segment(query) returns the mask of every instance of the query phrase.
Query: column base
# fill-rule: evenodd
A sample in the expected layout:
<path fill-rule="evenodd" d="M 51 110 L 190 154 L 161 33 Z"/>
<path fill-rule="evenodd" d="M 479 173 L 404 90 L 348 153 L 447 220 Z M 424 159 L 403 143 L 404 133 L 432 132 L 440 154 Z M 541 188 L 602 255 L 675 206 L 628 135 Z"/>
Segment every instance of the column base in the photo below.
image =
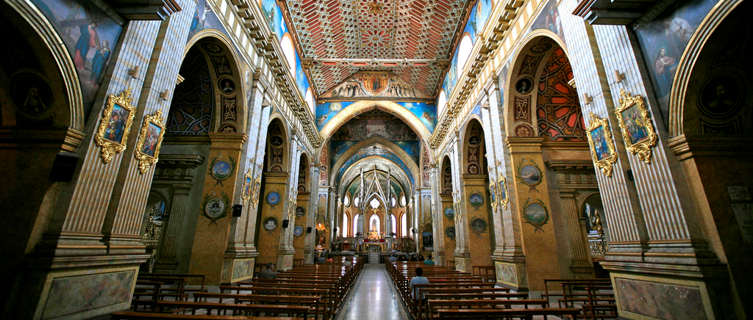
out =
<path fill-rule="evenodd" d="M 258 253 L 252 246 L 250 249 L 231 251 L 233 252 L 226 252 L 223 261 L 223 266 L 221 276 L 221 283 L 231 283 L 245 280 L 253 278 L 255 263 L 255 259 Z"/>
<path fill-rule="evenodd" d="M 497 284 L 518 291 L 528 291 L 527 279 L 526 275 L 525 262 L 521 257 L 513 258 L 515 257 L 506 257 L 494 256 L 492 257 L 495 268 L 496 278 Z"/>
<path fill-rule="evenodd" d="M 278 254 L 277 261 L 277 269 L 282 271 L 286 271 L 292 269 L 293 267 L 293 263 L 295 251 L 293 250 L 283 250 Z"/>
<path fill-rule="evenodd" d="M 455 262 L 455 269 L 456 271 L 465 272 L 472 272 L 472 265 L 471 258 L 468 256 L 455 256 L 454 260 Z"/>

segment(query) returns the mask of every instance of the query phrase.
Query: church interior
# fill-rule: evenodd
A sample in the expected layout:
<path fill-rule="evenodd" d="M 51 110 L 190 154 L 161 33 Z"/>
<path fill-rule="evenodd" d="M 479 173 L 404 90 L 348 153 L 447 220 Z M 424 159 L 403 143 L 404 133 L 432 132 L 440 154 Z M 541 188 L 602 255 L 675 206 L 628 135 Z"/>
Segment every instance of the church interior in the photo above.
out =
<path fill-rule="evenodd" d="M 1 225 L 4 287 L 0 292 L 3 318 L 20 319 L 744 319 L 753 318 L 753 257 L 753 147 L 753 72 L 747 53 L 753 53 L 753 23 L 746 17 L 753 9 L 743 0 L 139 0 L 4 0 L 0 5 L 0 21 L 13 45 L 0 49 L 0 175 L 9 179 L 0 190 L 0 210 L 12 220 Z"/>

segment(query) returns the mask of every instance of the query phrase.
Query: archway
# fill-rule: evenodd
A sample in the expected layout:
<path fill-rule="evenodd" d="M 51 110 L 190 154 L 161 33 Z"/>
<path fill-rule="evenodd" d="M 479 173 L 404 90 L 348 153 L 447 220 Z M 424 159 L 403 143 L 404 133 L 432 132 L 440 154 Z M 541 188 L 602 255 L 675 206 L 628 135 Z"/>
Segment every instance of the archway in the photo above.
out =
<path fill-rule="evenodd" d="M 8 32 L 7 39 L 13 43 L 0 49 L 0 128 L 0 139 L 2 146 L 0 150 L 0 172 L 4 178 L 4 185 L 0 194 L 0 205 L 8 220 L 0 229 L 3 235 L 13 241 L 4 241 L 0 247 L 4 255 L 4 263 L 0 270 L 13 278 L 17 275 L 26 275 L 23 265 L 26 254 L 32 252 L 41 242 L 44 233 L 60 234 L 62 225 L 50 221 L 64 221 L 68 203 L 61 206 L 60 199 L 70 187 L 79 161 L 78 148 L 83 138 L 84 122 L 81 92 L 73 63 L 57 33 L 36 10 L 28 7 L 26 3 L 10 3 L 4 2 L 0 6 L 0 25 Z M 6 295 L 14 290 L 7 289 L 0 296 L 7 302 Z"/>
<path fill-rule="evenodd" d="M 278 118 L 274 118 L 268 126 L 265 157 L 263 166 L 262 183 L 259 210 L 256 223 L 257 229 L 256 235 L 257 239 L 256 243 L 259 254 L 257 258 L 257 264 L 278 263 L 278 256 L 283 235 L 283 229 L 287 216 L 283 209 L 288 198 L 289 182 L 289 152 L 288 135 L 284 123 Z"/>
<path fill-rule="evenodd" d="M 682 104 L 671 109 L 670 133 L 678 135 L 670 141 L 672 149 L 681 161 L 691 198 L 700 214 L 699 222 L 709 241 L 709 245 L 721 262 L 727 265 L 730 288 L 734 288 L 731 301 L 749 317 L 753 312 L 753 306 L 744 302 L 753 299 L 753 289 L 748 284 L 753 283 L 753 277 L 748 270 L 753 261 L 750 251 L 753 237 L 750 227 L 750 214 L 743 213 L 750 210 L 753 188 L 753 153 L 748 146 L 752 143 L 753 127 L 753 93 L 749 89 L 753 84 L 747 71 L 753 69 L 753 64 L 748 57 L 753 51 L 749 44 L 753 41 L 753 28 L 747 14 L 753 7 L 750 3 L 744 1 L 735 8 L 720 6 L 708 16 L 720 15 L 727 10 L 732 10 L 726 18 L 707 19 L 695 33 L 708 37 L 702 47 L 688 46 L 697 59 L 692 65 L 692 70 L 680 86 L 685 89 L 684 96 L 677 97 Z M 673 88 L 673 95 L 677 93 L 680 88 Z M 686 70 L 687 66 L 683 65 L 680 69 Z"/>
<path fill-rule="evenodd" d="M 444 239 L 444 254 L 447 267 L 454 267 L 454 258 L 454 254 L 456 245 L 456 241 L 455 241 L 457 234 L 455 223 L 455 209 L 453 199 L 452 170 L 449 156 L 443 156 L 440 169 L 440 190 L 439 195 L 441 203 L 441 213 L 444 230 L 439 230 L 443 233 Z"/>
<path fill-rule="evenodd" d="M 302 262 L 304 258 L 305 237 L 307 228 L 313 225 L 320 226 L 324 226 L 324 217 L 314 214 L 312 218 L 309 212 L 309 204 L 311 197 L 309 178 L 309 163 L 308 156 L 304 153 L 302 153 L 299 161 L 297 189 L 297 199 L 295 205 L 295 213 L 293 231 L 293 245 L 295 250 L 294 259 Z M 320 233 L 325 233 L 327 230 L 319 230 L 317 227 L 315 238 L 319 245 Z M 310 218 L 314 219 L 313 223 L 309 223 Z"/>
<path fill-rule="evenodd" d="M 581 210 L 588 196 L 599 192 L 586 136 L 583 118 L 576 90 L 570 84 L 573 78 L 572 69 L 565 50 L 555 39 L 545 35 L 534 36 L 521 47 L 508 78 L 505 116 L 514 178 L 507 177 L 509 191 L 515 196 L 513 211 L 519 216 L 519 229 L 523 253 L 526 258 L 525 266 L 516 265 L 517 279 L 527 279 L 527 283 L 517 283 L 518 286 L 527 286 L 531 289 L 543 288 L 544 278 L 593 277 L 592 261 L 588 250 L 586 229 L 581 227 Z"/>
<path fill-rule="evenodd" d="M 165 134 L 153 180 L 150 194 L 163 196 L 167 203 L 161 224 L 145 223 L 142 229 L 142 237 L 151 243 L 159 243 L 154 271 L 161 272 L 186 273 L 191 272 L 204 274 L 210 282 L 230 281 L 222 271 L 225 261 L 223 254 L 228 242 L 205 241 L 209 238 L 215 239 L 230 236 L 227 226 L 231 223 L 231 206 L 239 201 L 233 198 L 241 183 L 237 176 L 244 121 L 243 90 L 236 61 L 226 39 L 207 31 L 194 38 L 183 59 L 179 73 L 185 79 L 176 86 L 165 126 Z M 147 206 L 144 221 L 155 221 L 153 215 L 160 213 Z M 213 263 L 195 263 L 200 260 Z"/>

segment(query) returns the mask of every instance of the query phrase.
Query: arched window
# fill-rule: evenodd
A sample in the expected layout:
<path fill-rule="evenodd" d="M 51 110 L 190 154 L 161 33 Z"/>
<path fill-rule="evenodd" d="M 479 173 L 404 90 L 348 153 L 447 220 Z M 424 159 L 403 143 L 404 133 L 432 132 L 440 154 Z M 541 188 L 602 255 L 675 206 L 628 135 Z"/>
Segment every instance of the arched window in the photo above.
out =
<path fill-rule="evenodd" d="M 393 196 L 390 200 L 392 208 L 393 207 L 395 207 L 397 203 L 395 196 L 394 198 Z"/>
<path fill-rule="evenodd" d="M 401 217 L 401 237 L 407 237 L 408 235 L 407 229 L 408 231 L 407 224 L 408 226 L 407 219 L 407 213 L 403 213 L 403 214 Z"/>
<path fill-rule="evenodd" d="M 440 90 L 440 91 L 438 95 L 437 104 L 437 115 L 441 115 L 446 105 L 447 101 L 446 95 L 444 89 Z"/>
<path fill-rule="evenodd" d="M 348 218 L 347 214 L 343 214 L 342 227 L 341 233 L 342 237 L 347 237 L 349 236 L 348 229 Z"/>
<path fill-rule="evenodd" d="M 305 94 L 305 100 L 307 103 L 309 107 L 312 112 L 312 114 L 316 114 L 315 109 L 315 101 L 312 89 L 310 88 L 308 88 L 306 93 Z"/>
<path fill-rule="evenodd" d="M 457 63 L 456 69 L 457 67 L 458 78 L 459 78 L 465 64 L 470 55 L 473 48 L 473 43 L 469 34 L 465 33 L 458 47 L 458 51 L 457 56 L 458 56 Z"/>
<path fill-rule="evenodd" d="M 360 203 L 360 199 L 357 195 L 354 199 L 354 204 L 357 208 L 358 207 Z"/>
<path fill-rule="evenodd" d="M 379 208 L 380 204 L 380 203 L 376 198 L 372 198 L 372 199 L 369 203 L 370 207 L 374 209 L 375 209 Z"/>
<path fill-rule="evenodd" d="M 394 215 L 395 214 L 390 214 L 391 230 L 391 232 L 396 234 L 397 232 L 397 228 L 396 219 Z"/>
<path fill-rule="evenodd" d="M 348 195 L 346 194 L 343 199 L 343 204 L 346 208 L 347 207 L 350 205 L 350 199 Z"/>
<path fill-rule="evenodd" d="M 369 220 L 369 232 L 373 232 L 374 230 L 378 235 L 380 232 L 380 220 L 378 215 L 376 214 L 372 214 Z"/>
<path fill-rule="evenodd" d="M 293 44 L 291 36 L 289 33 L 285 33 L 282 38 L 280 44 L 282 50 L 288 65 L 294 79 L 296 76 L 296 53 Z"/>
<path fill-rule="evenodd" d="M 400 201 L 400 203 L 401 207 L 405 207 L 407 203 L 407 201 L 405 195 L 402 195 Z"/>
<path fill-rule="evenodd" d="M 360 216 L 360 214 L 356 214 L 353 219 L 353 235 L 355 235 L 358 231 L 359 233 L 358 224 L 358 220 Z"/>

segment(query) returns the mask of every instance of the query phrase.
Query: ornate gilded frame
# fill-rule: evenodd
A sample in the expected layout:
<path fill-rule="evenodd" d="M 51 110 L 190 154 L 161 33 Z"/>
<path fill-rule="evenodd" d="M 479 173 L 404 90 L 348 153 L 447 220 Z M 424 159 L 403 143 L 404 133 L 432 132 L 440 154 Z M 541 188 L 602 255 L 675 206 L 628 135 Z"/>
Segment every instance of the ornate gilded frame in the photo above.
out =
<path fill-rule="evenodd" d="M 649 164 L 652 153 L 652 148 L 657 144 L 657 136 L 643 97 L 638 95 L 630 95 L 622 88 L 620 95 L 620 105 L 616 110 L 616 114 L 626 147 L 632 153 L 638 156 L 639 159 Z M 635 106 L 639 110 L 639 114 L 641 123 L 637 123 L 646 129 L 646 136 L 635 143 L 632 143 L 630 131 L 628 126 L 623 118 L 623 112 Z"/>
<path fill-rule="evenodd" d="M 497 183 L 498 183 L 497 189 L 498 193 L 497 200 L 498 198 L 499 203 L 502 208 L 506 208 L 508 203 L 509 203 L 509 190 L 507 186 L 507 181 L 505 177 L 504 176 L 500 176 Z M 502 197 L 503 191 L 504 193 L 504 197 Z"/>
<path fill-rule="evenodd" d="M 135 107 L 131 105 L 132 101 L 130 89 L 126 89 L 118 95 L 109 95 L 104 109 L 102 113 L 102 117 L 98 128 L 95 135 L 95 144 L 100 147 L 100 154 L 102 161 L 106 164 L 111 161 L 115 153 L 120 153 L 126 149 L 126 144 L 131 125 L 134 118 Z M 128 115 L 124 123 L 121 141 L 115 141 L 105 137 L 109 125 L 111 120 L 115 105 L 116 105 L 128 111 Z"/>
<path fill-rule="evenodd" d="M 134 157 L 138 160 L 140 173 L 143 174 L 153 165 L 158 161 L 158 157 L 163 139 L 165 130 L 165 126 L 161 123 L 165 120 L 162 117 L 162 112 L 158 109 L 154 114 L 145 116 L 136 146 Z M 150 124 L 160 128 L 160 133 L 155 146 L 154 155 L 152 156 L 147 154 L 142 151 L 144 146 Z"/>
<path fill-rule="evenodd" d="M 492 209 L 492 212 L 496 212 L 496 211 L 498 204 L 498 197 L 499 195 L 498 188 L 495 181 L 491 180 L 489 184 L 490 197 L 489 202 Z"/>
<path fill-rule="evenodd" d="M 255 208 L 258 206 L 261 184 L 261 178 L 259 175 L 254 181 L 254 185 L 252 190 L 250 199 L 251 199 L 250 205 Z"/>
<path fill-rule="evenodd" d="M 242 192 L 241 196 L 244 201 L 247 201 L 251 199 L 254 187 L 253 175 L 252 174 L 251 169 L 247 169 L 246 174 L 244 176 L 242 188 Z"/>
<path fill-rule="evenodd" d="M 590 124 L 586 131 L 593 161 L 598 168 L 600 168 L 604 175 L 611 177 L 613 166 L 616 162 L 617 156 L 616 151 L 608 121 L 599 117 L 595 114 L 591 112 L 591 117 Z M 591 133 L 598 128 L 601 127 L 603 131 L 605 140 L 608 150 L 608 155 L 601 159 L 599 159 L 595 146 L 593 134 Z"/>

